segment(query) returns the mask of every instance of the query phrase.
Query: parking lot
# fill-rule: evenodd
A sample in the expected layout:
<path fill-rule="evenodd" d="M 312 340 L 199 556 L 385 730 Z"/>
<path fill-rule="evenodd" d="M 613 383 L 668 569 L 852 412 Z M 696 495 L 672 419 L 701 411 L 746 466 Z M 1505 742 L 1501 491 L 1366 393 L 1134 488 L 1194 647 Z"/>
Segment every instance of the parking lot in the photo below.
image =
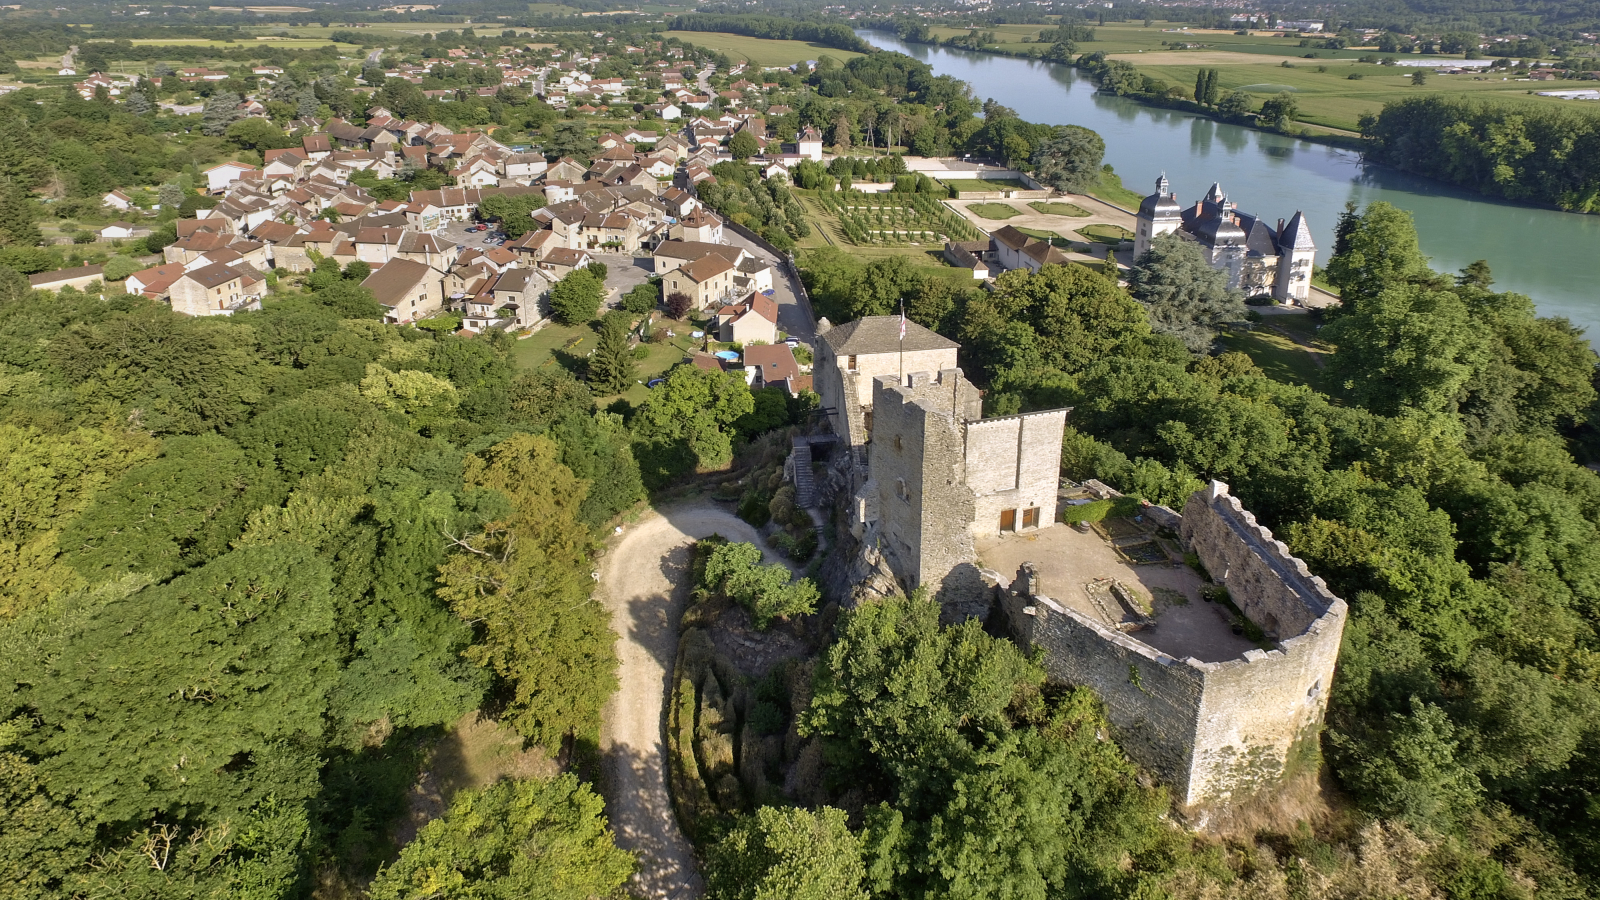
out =
<path fill-rule="evenodd" d="M 455 244 L 461 245 L 466 249 L 487 249 L 496 246 L 492 241 L 500 238 L 490 238 L 490 234 L 498 234 L 498 232 L 487 232 L 468 233 L 467 228 L 477 226 L 475 222 L 451 222 L 434 232 L 438 236 Z"/>

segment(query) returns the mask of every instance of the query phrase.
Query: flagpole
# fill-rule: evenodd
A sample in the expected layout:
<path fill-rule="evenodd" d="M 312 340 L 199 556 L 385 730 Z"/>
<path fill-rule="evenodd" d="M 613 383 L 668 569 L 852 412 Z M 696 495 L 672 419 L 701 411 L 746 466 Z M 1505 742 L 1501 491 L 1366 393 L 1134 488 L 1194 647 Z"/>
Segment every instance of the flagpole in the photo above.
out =
<path fill-rule="evenodd" d="M 899 366 L 899 382 L 902 386 L 905 384 L 904 377 L 903 348 L 903 343 L 906 330 L 906 323 L 903 296 L 900 300 L 899 346 L 898 348 Z"/>

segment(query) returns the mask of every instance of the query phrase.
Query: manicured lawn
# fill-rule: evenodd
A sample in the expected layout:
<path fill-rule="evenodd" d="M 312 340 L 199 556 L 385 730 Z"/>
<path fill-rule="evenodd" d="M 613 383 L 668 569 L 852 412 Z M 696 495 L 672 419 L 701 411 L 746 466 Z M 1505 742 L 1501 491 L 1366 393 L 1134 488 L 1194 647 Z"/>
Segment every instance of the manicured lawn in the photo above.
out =
<path fill-rule="evenodd" d="M 968 207 L 969 211 L 983 218 L 993 220 L 1003 220 L 1018 216 L 1022 213 L 1010 204 L 991 202 L 987 203 L 974 204 Z"/>
<path fill-rule="evenodd" d="M 1322 389 L 1322 370 L 1313 359 L 1313 353 L 1283 336 L 1257 325 L 1253 331 L 1241 329 L 1222 333 L 1222 343 L 1230 350 L 1246 353 L 1269 377 L 1287 383 L 1303 385 L 1318 389 Z"/>
<path fill-rule="evenodd" d="M 564 348 L 576 339 L 569 350 L 581 356 L 593 348 L 596 337 L 594 331 L 586 325 L 566 326 L 551 322 L 530 337 L 517 341 L 511 355 L 518 367 L 532 369 L 547 364 L 554 364 L 553 351 Z"/>
<path fill-rule="evenodd" d="M 1092 224 L 1076 230 L 1076 233 L 1094 242 L 1105 244 L 1117 244 L 1125 240 L 1130 240 L 1135 236 L 1132 232 L 1119 226 L 1107 224 Z"/>
<path fill-rule="evenodd" d="M 666 31 L 665 36 L 678 38 L 695 46 L 718 51 L 733 57 L 747 59 L 752 65 L 767 66 L 786 66 L 810 60 L 816 60 L 825 54 L 844 63 L 863 54 L 837 49 L 811 42 L 763 39 L 726 33 L 689 31 Z"/>
<path fill-rule="evenodd" d="M 1092 196 L 1135 213 L 1144 196 L 1123 186 L 1121 178 L 1113 172 L 1103 172 L 1099 185 L 1087 192 Z"/>
<path fill-rule="evenodd" d="M 1016 179 L 936 179 L 941 183 L 951 187 L 960 192 L 985 192 L 1007 190 L 1028 190 L 1027 185 Z"/>
<path fill-rule="evenodd" d="M 597 335 L 589 325 L 567 326 L 551 322 L 530 337 L 518 340 L 512 351 L 512 358 L 518 368 L 531 369 L 564 364 L 557 354 L 560 350 L 571 362 L 585 358 L 595 347 Z M 699 347 L 701 342 L 691 337 L 691 332 L 703 326 L 689 321 L 675 322 L 669 321 L 657 325 L 674 331 L 676 336 L 663 343 L 642 344 L 649 351 L 644 359 L 636 359 L 636 384 L 621 395 L 596 396 L 597 406 L 606 406 L 618 396 L 636 405 L 645 399 L 649 392 L 644 383 L 663 374 L 683 360 L 686 355 Z"/>
<path fill-rule="evenodd" d="M 1048 215 L 1057 215 L 1071 217 L 1088 217 L 1090 213 L 1075 204 L 1065 202 L 1033 201 L 1028 203 L 1029 207 L 1040 213 Z"/>

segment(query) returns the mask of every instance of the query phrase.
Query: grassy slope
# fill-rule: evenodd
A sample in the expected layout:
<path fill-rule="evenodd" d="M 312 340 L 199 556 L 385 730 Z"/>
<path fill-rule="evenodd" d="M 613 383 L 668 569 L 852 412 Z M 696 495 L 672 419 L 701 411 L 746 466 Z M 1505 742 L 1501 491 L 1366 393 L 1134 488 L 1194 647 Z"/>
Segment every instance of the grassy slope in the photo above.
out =
<path fill-rule="evenodd" d="M 596 346 L 598 336 L 589 325 L 567 326 L 551 322 L 530 337 L 517 341 L 512 351 L 512 360 L 518 368 L 530 369 L 563 364 L 556 354 L 575 336 L 582 340 L 564 353 L 570 358 L 583 359 Z M 643 360 L 636 360 L 636 380 L 643 381 L 659 376 L 681 361 L 687 353 L 699 344 L 688 335 L 697 327 L 687 322 L 670 323 L 666 326 L 678 333 L 665 344 L 648 344 L 649 356 Z M 641 384 L 637 384 L 619 396 L 636 405 L 648 397 L 648 389 Z M 604 406 L 614 400 L 614 396 L 596 397 L 597 405 Z"/>
<path fill-rule="evenodd" d="M 1319 390 L 1323 389 L 1323 372 L 1313 359 L 1312 353 L 1282 335 L 1258 325 L 1253 331 L 1242 330 L 1226 331 L 1221 334 L 1221 341 L 1227 349 L 1246 353 L 1269 377 L 1282 382 L 1308 386 Z"/>

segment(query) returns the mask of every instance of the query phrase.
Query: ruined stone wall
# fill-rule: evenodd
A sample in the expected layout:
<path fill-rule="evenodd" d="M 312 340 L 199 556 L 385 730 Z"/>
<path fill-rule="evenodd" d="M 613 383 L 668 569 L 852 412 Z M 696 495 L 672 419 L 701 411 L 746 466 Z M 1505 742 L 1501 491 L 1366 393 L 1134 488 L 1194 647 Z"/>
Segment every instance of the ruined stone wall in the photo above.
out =
<path fill-rule="evenodd" d="M 815 345 L 817 354 L 814 367 L 814 385 L 821 400 L 821 405 L 831 410 L 829 415 L 834 431 L 848 447 L 865 443 L 864 418 L 854 377 L 845 371 L 826 342 L 818 340 Z"/>
<path fill-rule="evenodd" d="M 1242 659 L 1209 665 L 1197 740 L 1195 796 L 1224 797 L 1249 792 L 1296 763 L 1296 757 L 1314 750 L 1335 668 L 1347 612 L 1346 604 L 1264 527 L 1221 482 L 1213 481 L 1207 489 L 1194 493 L 1184 507 L 1179 536 L 1198 556 L 1213 580 L 1225 586 L 1236 606 L 1275 643 L 1275 650 L 1249 650 Z M 1240 709 L 1260 710 L 1258 715 L 1240 716 Z"/>
<path fill-rule="evenodd" d="M 1063 409 L 968 422 L 966 433 L 966 480 L 976 497 L 975 517 L 971 525 L 974 535 L 999 534 L 1002 510 L 1016 510 L 1015 528 L 1022 530 L 1024 523 L 1023 510 L 1031 508 L 1039 510 L 1037 527 L 1049 527 L 1055 523 L 1060 467 L 1061 443 L 1067 412 Z"/>
<path fill-rule="evenodd" d="M 1215 580 L 1226 584 L 1237 606 L 1265 630 L 1272 623 L 1273 650 L 1252 649 L 1233 661 L 1205 662 L 1191 657 L 1178 661 L 1129 636 L 1103 627 L 1045 598 L 1031 596 L 1027 568 L 1001 600 L 1015 635 L 1027 650 L 1040 649 L 1051 680 L 1093 688 L 1102 699 L 1120 743 L 1131 757 L 1172 785 L 1179 803 L 1192 809 L 1224 804 L 1271 788 L 1301 765 L 1316 759 L 1317 740 L 1338 655 L 1347 608 L 1335 595 L 1227 493 L 1227 486 L 1215 481 L 1185 504 L 1179 533 Z"/>
<path fill-rule="evenodd" d="M 1048 598 L 1003 592 L 1001 602 L 1016 639 L 1026 651 L 1043 648 L 1043 662 L 1050 682 L 1093 688 L 1103 703 L 1116 740 L 1132 759 L 1174 787 L 1179 798 L 1186 798 L 1196 727 L 1204 689 L 1204 673 L 1184 661 L 1175 659 L 1131 637 L 1105 627 Z"/>
<path fill-rule="evenodd" d="M 1185 545 L 1198 554 L 1212 579 L 1227 588 L 1235 604 L 1274 641 L 1302 633 L 1337 604 L 1342 619 L 1343 602 L 1332 594 L 1321 579 L 1311 575 L 1304 562 L 1299 560 L 1229 494 L 1227 485 L 1214 480 L 1208 488 L 1193 494 L 1184 506 L 1180 536 Z"/>

